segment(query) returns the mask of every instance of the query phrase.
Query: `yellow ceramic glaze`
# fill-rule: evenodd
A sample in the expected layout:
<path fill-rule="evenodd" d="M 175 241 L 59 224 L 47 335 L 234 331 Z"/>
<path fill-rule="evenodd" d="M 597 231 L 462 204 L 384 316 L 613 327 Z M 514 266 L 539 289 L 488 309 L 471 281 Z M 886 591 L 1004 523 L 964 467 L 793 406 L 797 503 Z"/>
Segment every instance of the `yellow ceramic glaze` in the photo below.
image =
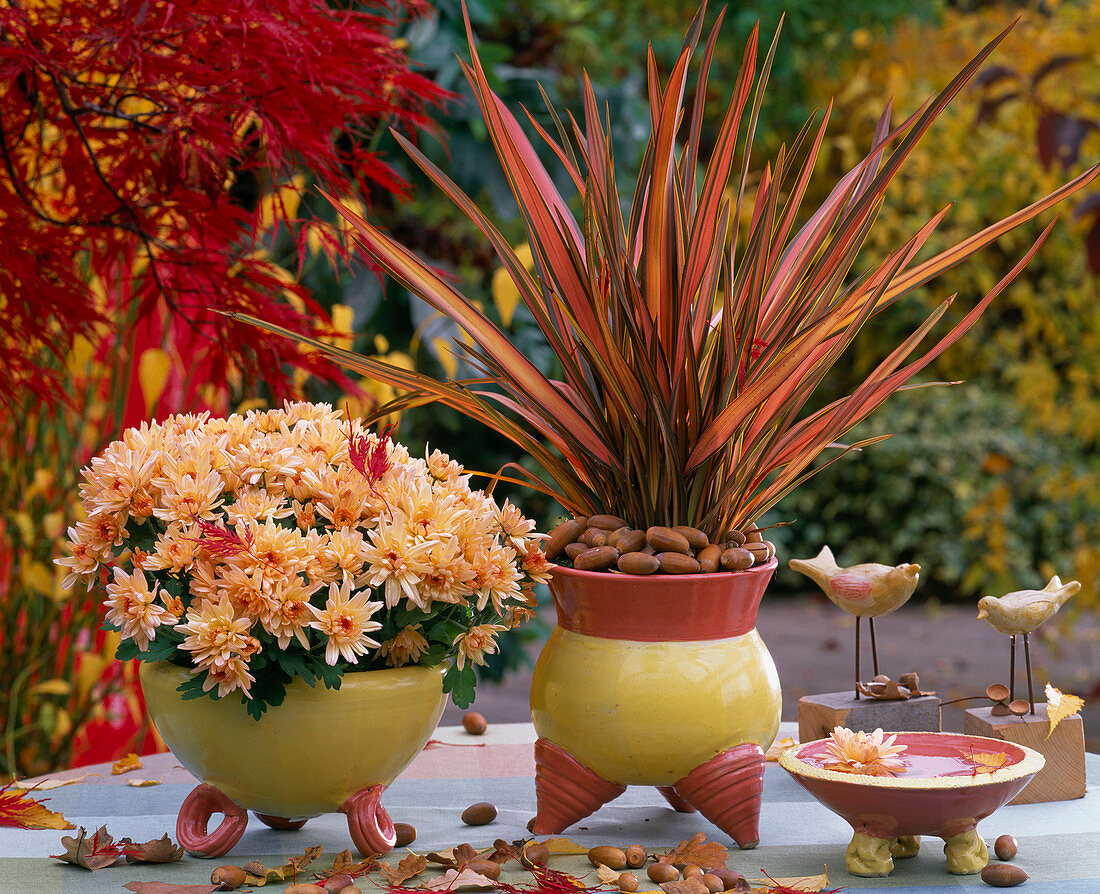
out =
<path fill-rule="evenodd" d="M 216 701 L 206 697 L 184 701 L 175 689 L 189 677 L 187 669 L 166 663 L 140 664 L 140 678 L 150 714 L 161 735 L 181 764 L 202 781 L 213 785 L 242 807 L 278 817 L 301 818 L 336 811 L 347 798 L 371 784 L 389 784 L 419 753 L 438 724 L 445 702 L 442 684 L 445 665 L 433 668 L 407 667 L 344 675 L 340 690 L 328 690 L 319 683 L 312 689 L 298 678 L 288 687 L 284 704 L 269 709 L 260 721 L 252 719 L 236 694 Z"/>
<path fill-rule="evenodd" d="M 671 785 L 723 750 L 744 743 L 756 743 L 766 750 L 777 733 L 781 709 L 780 685 L 774 663 L 756 630 L 730 638 L 695 641 L 642 642 L 587 636 L 556 627 L 543 650 L 534 672 L 531 691 L 532 718 L 538 735 L 559 745 L 605 780 L 625 785 Z"/>

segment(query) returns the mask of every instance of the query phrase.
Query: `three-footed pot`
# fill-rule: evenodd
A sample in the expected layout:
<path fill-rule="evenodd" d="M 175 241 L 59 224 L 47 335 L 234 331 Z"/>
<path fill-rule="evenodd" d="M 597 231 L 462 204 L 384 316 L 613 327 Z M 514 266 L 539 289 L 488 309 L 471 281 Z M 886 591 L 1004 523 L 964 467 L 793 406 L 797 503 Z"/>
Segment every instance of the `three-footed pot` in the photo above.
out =
<path fill-rule="evenodd" d="M 776 667 L 755 627 L 757 608 L 777 565 L 776 559 L 742 572 L 649 576 L 555 568 L 550 582 L 558 623 L 540 656 L 532 679 L 531 708 L 536 734 L 536 834 L 557 834 L 623 792 L 628 785 L 655 785 L 677 811 L 698 810 L 745 848 L 756 846 L 765 751 L 774 739 L 780 719 L 781 697 Z"/>

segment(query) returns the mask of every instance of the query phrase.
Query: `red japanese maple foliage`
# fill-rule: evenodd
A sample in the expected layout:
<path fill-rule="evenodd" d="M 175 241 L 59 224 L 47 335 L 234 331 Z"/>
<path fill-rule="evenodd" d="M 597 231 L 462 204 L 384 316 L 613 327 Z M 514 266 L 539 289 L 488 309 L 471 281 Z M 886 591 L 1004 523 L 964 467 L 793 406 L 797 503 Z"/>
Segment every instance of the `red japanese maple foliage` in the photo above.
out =
<path fill-rule="evenodd" d="M 158 319 L 157 333 L 171 330 L 209 377 L 260 371 L 279 397 L 285 365 L 332 372 L 320 358 L 214 313 L 214 309 L 244 311 L 305 332 L 324 334 L 326 314 L 257 246 L 257 203 L 241 200 L 242 185 L 261 183 L 269 191 L 303 170 L 334 193 L 368 195 L 371 187 L 402 195 L 406 185 L 370 147 L 370 136 L 381 126 L 396 126 L 408 131 L 430 125 L 425 109 L 445 96 L 432 82 L 412 71 L 394 29 L 409 15 L 422 12 L 421 0 L 367 0 L 347 9 L 312 0 L 0 0 L 0 407 L 32 391 L 54 398 L 61 381 L 43 356 L 62 362 L 79 334 L 110 350 L 121 350 L 138 322 Z M 287 207 L 276 201 L 275 222 L 290 224 Z M 342 251 L 334 237 L 327 249 Z"/>

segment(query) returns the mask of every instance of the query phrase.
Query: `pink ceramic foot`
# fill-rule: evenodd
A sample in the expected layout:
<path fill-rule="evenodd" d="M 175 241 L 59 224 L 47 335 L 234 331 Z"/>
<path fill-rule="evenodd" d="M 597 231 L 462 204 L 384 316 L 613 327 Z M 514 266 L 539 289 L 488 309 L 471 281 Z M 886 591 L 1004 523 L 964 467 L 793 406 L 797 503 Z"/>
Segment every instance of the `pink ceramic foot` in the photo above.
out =
<path fill-rule="evenodd" d="M 541 737 L 535 743 L 536 774 L 535 778 L 537 810 L 532 832 L 537 835 L 557 834 L 623 793 L 626 787 L 604 780 L 559 746 Z"/>
<path fill-rule="evenodd" d="M 247 813 L 215 787 L 207 784 L 199 784 L 185 799 L 178 813 L 176 828 L 177 841 L 191 855 L 197 857 L 216 857 L 228 853 L 242 836 L 247 825 Z M 208 833 L 207 828 L 210 817 L 216 813 L 224 814 L 223 820 L 213 832 Z"/>
<path fill-rule="evenodd" d="M 689 803 L 677 794 L 675 788 L 671 786 L 657 786 L 658 790 L 674 810 L 683 813 L 695 813 L 695 808 Z"/>
<path fill-rule="evenodd" d="M 380 803 L 380 798 L 385 787 L 381 785 L 375 785 L 360 791 L 346 800 L 340 809 L 346 814 L 350 833 L 354 843 L 362 855 L 367 856 L 385 854 L 392 850 L 396 842 L 396 832 L 393 822 Z"/>
<path fill-rule="evenodd" d="M 695 769 L 674 786 L 676 793 L 699 810 L 701 814 L 733 838 L 741 849 L 751 849 L 759 843 L 759 816 L 763 786 L 764 754 L 758 745 L 747 743 L 726 750 Z"/>
<path fill-rule="evenodd" d="M 253 814 L 266 825 L 273 829 L 281 831 L 296 831 L 305 826 L 307 819 L 295 820 L 291 820 L 284 817 L 264 814 L 254 811 Z"/>

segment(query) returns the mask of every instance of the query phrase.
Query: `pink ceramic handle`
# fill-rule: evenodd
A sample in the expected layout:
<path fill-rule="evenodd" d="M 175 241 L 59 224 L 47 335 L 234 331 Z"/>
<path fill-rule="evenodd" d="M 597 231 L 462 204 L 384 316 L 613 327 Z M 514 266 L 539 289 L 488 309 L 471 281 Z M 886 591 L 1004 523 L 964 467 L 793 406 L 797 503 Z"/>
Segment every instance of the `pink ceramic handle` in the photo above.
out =
<path fill-rule="evenodd" d="M 360 791 L 348 798 L 340 808 L 347 816 L 349 831 L 355 845 L 364 856 L 385 854 L 392 850 L 396 842 L 396 832 L 394 824 L 386 811 L 380 804 L 380 798 L 384 789 L 384 785 L 375 785 Z"/>
<path fill-rule="evenodd" d="M 247 813 L 215 787 L 207 784 L 199 784 L 185 799 L 178 813 L 176 828 L 177 839 L 189 854 L 198 857 L 216 857 L 228 853 L 242 836 L 247 825 Z M 216 813 L 222 813 L 225 817 L 213 832 L 207 833 L 209 818 Z"/>

